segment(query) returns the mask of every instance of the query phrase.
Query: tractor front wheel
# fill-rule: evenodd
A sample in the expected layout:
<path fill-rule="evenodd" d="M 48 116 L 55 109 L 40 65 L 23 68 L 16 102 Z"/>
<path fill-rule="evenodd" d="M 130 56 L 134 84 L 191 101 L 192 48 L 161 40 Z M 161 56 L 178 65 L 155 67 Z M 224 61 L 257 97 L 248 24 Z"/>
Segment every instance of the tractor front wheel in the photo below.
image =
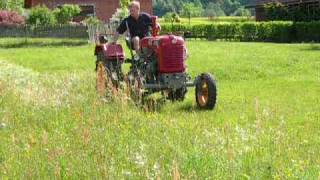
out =
<path fill-rule="evenodd" d="M 196 89 L 195 93 L 197 105 L 198 105 L 200 109 L 213 109 L 216 103 L 217 91 L 216 83 L 214 79 L 211 74 L 205 73 L 204 73 L 197 78 L 196 83 Z"/>

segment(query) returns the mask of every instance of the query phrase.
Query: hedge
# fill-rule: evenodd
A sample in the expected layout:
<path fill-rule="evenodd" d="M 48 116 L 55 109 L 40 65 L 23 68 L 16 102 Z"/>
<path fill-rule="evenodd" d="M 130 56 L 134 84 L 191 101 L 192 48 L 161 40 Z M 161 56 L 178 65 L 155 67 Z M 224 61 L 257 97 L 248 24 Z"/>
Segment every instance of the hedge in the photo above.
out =
<path fill-rule="evenodd" d="M 162 34 L 174 33 L 180 34 L 188 32 L 188 37 L 197 38 L 205 38 L 209 40 L 215 40 L 219 39 L 224 40 L 252 41 L 273 42 L 308 42 L 312 41 L 316 42 L 320 42 L 320 21 L 312 22 L 288 22 L 274 21 L 272 22 L 254 22 L 232 23 L 218 23 L 208 24 L 186 25 L 177 24 L 171 25 L 162 25 Z"/>

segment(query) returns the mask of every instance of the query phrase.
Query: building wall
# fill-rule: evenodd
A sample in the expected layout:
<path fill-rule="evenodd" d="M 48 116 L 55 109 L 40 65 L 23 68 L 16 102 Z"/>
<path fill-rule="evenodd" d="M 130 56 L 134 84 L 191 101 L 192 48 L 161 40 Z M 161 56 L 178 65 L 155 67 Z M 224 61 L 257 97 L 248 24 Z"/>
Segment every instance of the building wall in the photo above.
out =
<path fill-rule="evenodd" d="M 153 12 L 152 7 L 152 0 L 140 0 L 141 10 L 141 11 L 146 12 L 150 14 L 154 13 Z"/>
<path fill-rule="evenodd" d="M 109 20 L 115 12 L 118 7 L 119 9 L 119 0 L 32 0 L 32 3 L 31 3 L 33 7 L 41 4 L 45 5 L 49 8 L 52 9 L 60 5 L 66 4 L 93 5 L 94 5 L 95 11 L 95 15 L 101 20 L 105 22 L 108 22 Z M 141 11 L 146 12 L 152 14 L 152 0 L 141 0 Z"/>

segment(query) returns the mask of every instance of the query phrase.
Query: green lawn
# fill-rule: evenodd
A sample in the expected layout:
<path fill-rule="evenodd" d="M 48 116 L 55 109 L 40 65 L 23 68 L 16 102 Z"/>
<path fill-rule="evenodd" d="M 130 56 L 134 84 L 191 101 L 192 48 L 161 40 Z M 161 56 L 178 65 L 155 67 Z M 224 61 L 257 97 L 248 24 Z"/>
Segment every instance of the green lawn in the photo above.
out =
<path fill-rule="evenodd" d="M 189 58 L 187 61 L 189 73 L 194 77 L 202 72 L 211 72 L 218 82 L 218 102 L 214 111 L 201 111 L 196 108 L 194 92 L 191 88 L 184 102 L 174 103 L 168 102 L 155 112 L 147 112 L 122 98 L 122 93 L 112 100 L 105 100 L 98 97 L 95 92 L 94 47 L 80 40 L 26 39 L 0 39 L 0 179 L 40 178 L 38 179 L 57 178 L 77 179 L 82 178 L 98 179 L 105 177 L 112 179 L 157 179 L 168 179 L 179 176 L 183 179 L 272 179 L 318 179 L 320 174 L 320 44 L 288 44 L 188 41 Z"/>

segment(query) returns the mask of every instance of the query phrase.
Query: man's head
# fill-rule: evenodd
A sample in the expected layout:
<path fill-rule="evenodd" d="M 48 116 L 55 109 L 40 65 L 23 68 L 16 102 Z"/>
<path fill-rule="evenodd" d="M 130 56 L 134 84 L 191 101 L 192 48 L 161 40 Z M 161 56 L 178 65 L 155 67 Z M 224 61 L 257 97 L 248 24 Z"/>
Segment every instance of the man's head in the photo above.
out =
<path fill-rule="evenodd" d="M 130 15 L 136 19 L 138 19 L 140 11 L 140 2 L 136 1 L 132 1 L 129 5 L 129 9 Z"/>

